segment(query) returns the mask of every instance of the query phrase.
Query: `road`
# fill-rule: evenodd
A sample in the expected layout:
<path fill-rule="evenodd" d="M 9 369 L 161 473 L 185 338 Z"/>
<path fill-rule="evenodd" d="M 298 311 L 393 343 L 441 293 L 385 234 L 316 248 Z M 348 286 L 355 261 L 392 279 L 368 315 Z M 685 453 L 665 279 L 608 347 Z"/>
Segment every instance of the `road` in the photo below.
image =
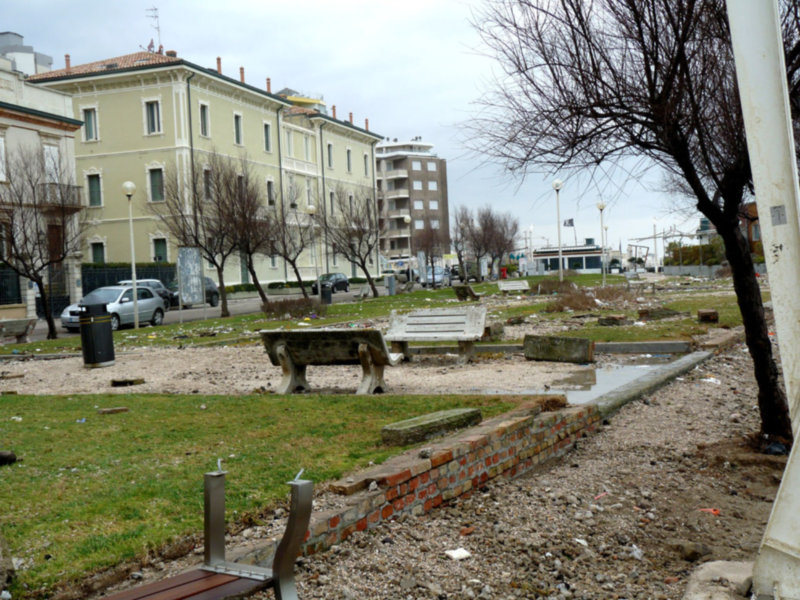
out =
<path fill-rule="evenodd" d="M 206 305 L 180 310 L 174 308 L 168 311 L 165 316 L 164 323 L 169 324 L 202 320 L 220 316 L 220 306 L 213 307 Z M 261 298 L 257 296 L 250 298 L 228 300 L 228 308 L 231 315 L 253 314 L 261 310 Z M 332 295 L 333 303 L 349 302 L 353 301 L 355 294 L 360 291 L 362 285 L 353 285 L 349 292 L 338 292 Z M 47 338 L 47 325 L 45 319 L 39 319 L 33 333 L 30 337 L 30 341 L 39 341 Z M 80 333 L 72 333 L 67 331 L 61 326 L 60 319 L 56 316 L 56 325 L 59 338 L 77 337 Z M 270 298 L 272 299 L 289 299 L 302 298 L 300 293 L 281 296 Z"/>

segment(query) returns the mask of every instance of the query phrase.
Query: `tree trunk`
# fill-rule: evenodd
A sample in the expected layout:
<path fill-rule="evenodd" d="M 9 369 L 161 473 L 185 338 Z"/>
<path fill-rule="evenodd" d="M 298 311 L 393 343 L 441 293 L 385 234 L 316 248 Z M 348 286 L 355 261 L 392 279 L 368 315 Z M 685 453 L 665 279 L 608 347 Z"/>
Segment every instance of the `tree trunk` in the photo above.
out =
<path fill-rule="evenodd" d="M 229 317 L 230 315 L 228 307 L 227 298 L 227 294 L 225 288 L 223 267 L 217 265 L 217 271 L 219 283 L 220 302 L 221 310 L 220 317 Z M 205 285 L 203 293 L 205 302 Z"/>
<path fill-rule="evenodd" d="M 377 298 L 379 295 L 376 284 L 374 280 L 369 272 L 367 265 L 363 262 L 358 262 L 359 266 L 364 273 L 371 290 L 374 298 Z"/>
<path fill-rule="evenodd" d="M 57 339 L 58 336 L 55 321 L 52 312 L 49 299 L 49 294 L 42 279 L 36 279 L 35 283 L 39 291 L 45 318 L 48 328 L 47 339 Z"/>
<path fill-rule="evenodd" d="M 252 260 L 248 257 L 247 264 L 247 268 L 250 275 L 263 304 L 270 304 L 266 293 L 261 285 L 256 273 Z"/>
<path fill-rule="evenodd" d="M 309 297 L 300 273 L 296 263 L 292 261 L 290 263 L 295 274 L 296 279 L 300 284 L 300 288 L 305 299 L 309 299 Z M 320 288 L 318 290 L 321 299 L 321 283 Z"/>
<path fill-rule="evenodd" d="M 792 430 L 788 404 L 785 392 L 780 384 L 780 374 L 773 356 L 760 290 L 748 245 L 737 224 L 730 227 L 717 228 L 725 243 L 725 253 L 732 271 L 733 281 L 746 335 L 746 343 L 754 364 L 754 371 L 758 386 L 758 403 L 761 420 L 761 432 L 764 436 L 784 438 L 787 442 L 792 440 Z"/>

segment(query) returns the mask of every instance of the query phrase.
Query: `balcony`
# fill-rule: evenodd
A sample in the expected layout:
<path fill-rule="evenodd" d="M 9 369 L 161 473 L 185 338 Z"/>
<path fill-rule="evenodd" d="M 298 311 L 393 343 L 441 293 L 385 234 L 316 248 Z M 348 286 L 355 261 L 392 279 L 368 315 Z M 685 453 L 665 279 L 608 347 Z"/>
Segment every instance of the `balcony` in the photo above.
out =
<path fill-rule="evenodd" d="M 404 169 L 397 169 L 383 172 L 380 172 L 380 177 L 387 180 L 392 179 L 408 179 L 408 171 Z"/>
<path fill-rule="evenodd" d="M 403 198 L 409 198 L 409 190 L 406 188 L 399 188 L 401 189 L 387 190 L 383 190 L 383 197 L 387 200 Z"/>
<path fill-rule="evenodd" d="M 83 188 L 81 186 L 55 183 L 38 184 L 37 191 L 38 195 L 36 204 L 41 212 L 59 212 L 74 213 L 79 211 L 83 208 L 82 197 Z"/>
<path fill-rule="evenodd" d="M 386 214 L 386 218 L 392 219 L 393 218 L 398 218 L 402 219 L 406 216 L 410 216 L 410 210 L 407 208 L 400 208 L 402 209 L 389 210 Z"/>
<path fill-rule="evenodd" d="M 411 227 L 403 227 L 401 228 L 391 229 L 387 230 L 383 237 L 387 239 L 400 238 L 408 238 L 411 234 Z"/>

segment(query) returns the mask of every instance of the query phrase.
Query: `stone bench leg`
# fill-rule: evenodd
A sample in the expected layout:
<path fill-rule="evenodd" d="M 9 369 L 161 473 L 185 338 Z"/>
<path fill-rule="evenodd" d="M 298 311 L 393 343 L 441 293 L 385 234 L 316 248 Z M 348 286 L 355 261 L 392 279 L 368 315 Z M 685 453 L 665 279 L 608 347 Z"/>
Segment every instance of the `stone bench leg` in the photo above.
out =
<path fill-rule="evenodd" d="M 289 354 L 285 344 L 281 344 L 276 347 L 275 352 L 281 365 L 283 376 L 276 393 L 283 394 L 308 391 L 310 387 L 306 379 L 306 365 L 295 365 Z"/>
<path fill-rule="evenodd" d="M 474 342 L 470 341 L 458 341 L 459 351 L 459 363 L 465 364 L 471 360 L 474 353 Z"/>
<path fill-rule="evenodd" d="M 385 392 L 386 387 L 384 380 L 384 366 L 376 363 L 373 358 L 368 344 L 360 344 L 358 350 L 359 358 L 362 368 L 362 379 L 357 390 L 356 395 L 363 395 Z"/>
<path fill-rule="evenodd" d="M 407 362 L 411 361 L 411 357 L 408 350 L 409 346 L 408 342 L 402 341 L 391 341 L 391 351 L 394 353 L 403 353 L 403 361 Z"/>

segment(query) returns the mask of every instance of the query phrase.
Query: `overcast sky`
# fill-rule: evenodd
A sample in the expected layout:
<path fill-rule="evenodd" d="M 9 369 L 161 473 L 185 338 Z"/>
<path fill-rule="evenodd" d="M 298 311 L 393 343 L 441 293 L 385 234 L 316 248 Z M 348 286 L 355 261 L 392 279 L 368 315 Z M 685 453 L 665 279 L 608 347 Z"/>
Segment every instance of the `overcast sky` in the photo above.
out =
<path fill-rule="evenodd" d="M 159 40 L 150 8 L 158 7 L 160 38 L 165 50 L 175 50 L 182 59 L 211 68 L 220 56 L 224 74 L 238 79 L 240 66 L 245 68 L 246 82 L 261 87 L 270 76 L 273 92 L 288 87 L 309 95 L 322 95 L 328 107 L 335 104 L 340 120 L 352 112 L 358 126 L 368 117 L 371 131 L 403 141 L 418 135 L 433 145 L 435 153 L 447 160 L 450 210 L 462 204 L 474 209 L 489 203 L 497 210 L 517 215 L 522 229 L 534 228 L 534 245 L 557 244 L 556 209 L 552 180 L 563 175 L 547 173 L 528 177 L 524 184 L 504 174 L 500 165 L 488 164 L 485 157 L 476 156 L 463 146 L 463 124 L 478 111 L 474 103 L 493 80 L 494 61 L 487 57 L 470 20 L 481 0 L 406 0 L 392 3 L 373 0 L 299 0 L 292 2 L 232 0 L 76 0 L 2 0 L 3 30 L 22 34 L 26 45 L 53 57 L 53 68 L 64 68 L 64 54 L 70 53 L 73 66 L 138 51 Z M 617 169 L 604 181 L 588 182 L 567 178 L 560 195 L 561 220 L 574 219 L 576 229 L 562 228 L 562 240 L 565 245 L 591 237 L 600 239 L 598 199 L 608 204 L 604 214 L 609 246 L 624 247 L 636 237 L 652 236 L 654 222 L 659 232 L 674 225 L 684 232 L 695 231 L 700 213 L 678 217 L 673 211 L 676 199 L 659 190 L 660 175 L 653 171 L 644 182 L 629 178 L 624 169 Z"/>

